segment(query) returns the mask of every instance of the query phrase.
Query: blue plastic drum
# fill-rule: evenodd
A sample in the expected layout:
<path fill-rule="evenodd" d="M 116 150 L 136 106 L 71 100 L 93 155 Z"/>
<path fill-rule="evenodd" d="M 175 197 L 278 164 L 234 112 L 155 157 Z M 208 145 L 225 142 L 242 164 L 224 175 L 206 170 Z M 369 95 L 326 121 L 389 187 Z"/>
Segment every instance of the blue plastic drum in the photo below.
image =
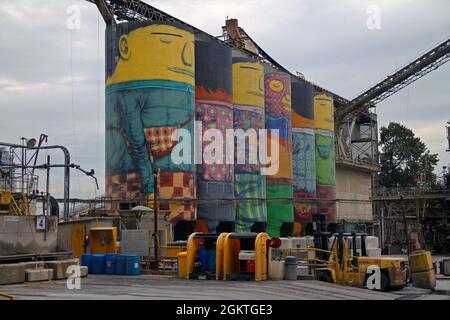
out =
<path fill-rule="evenodd" d="M 205 249 L 200 249 L 198 252 L 199 258 L 200 256 L 201 266 L 201 270 L 202 272 L 206 272 L 207 271 L 208 263 L 208 255 L 209 250 Z"/>
<path fill-rule="evenodd" d="M 207 270 L 211 272 L 215 272 L 216 268 L 216 250 L 212 249 L 210 249 L 208 255 L 208 265 Z"/>
<path fill-rule="evenodd" d="M 95 254 L 93 255 L 92 256 L 92 274 L 104 274 L 105 272 L 105 255 L 103 254 Z"/>
<path fill-rule="evenodd" d="M 108 274 L 116 274 L 116 269 L 117 254 L 106 254 L 105 257 L 105 273 Z"/>
<path fill-rule="evenodd" d="M 139 275 L 141 270 L 141 258 L 140 256 L 128 255 L 126 259 L 126 274 L 129 275 Z"/>
<path fill-rule="evenodd" d="M 81 257 L 81 264 L 82 266 L 86 266 L 88 269 L 88 273 L 91 273 L 92 271 L 92 254 L 83 254 Z"/>
<path fill-rule="evenodd" d="M 126 275 L 127 257 L 126 255 L 117 255 L 116 262 L 116 274 L 121 275 Z"/>

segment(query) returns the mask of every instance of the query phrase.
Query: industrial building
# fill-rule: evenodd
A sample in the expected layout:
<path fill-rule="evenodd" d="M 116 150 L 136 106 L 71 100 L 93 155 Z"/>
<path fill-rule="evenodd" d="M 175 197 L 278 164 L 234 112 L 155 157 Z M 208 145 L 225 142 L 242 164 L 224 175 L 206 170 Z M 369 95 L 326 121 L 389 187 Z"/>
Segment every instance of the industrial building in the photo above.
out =
<path fill-rule="evenodd" d="M 445 250 L 450 219 L 450 198 L 448 184 L 440 190 L 387 190 L 379 188 L 376 177 L 379 171 L 378 126 L 375 105 L 450 60 L 450 39 L 445 41 L 350 101 L 286 69 L 261 48 L 235 19 L 226 19 L 221 36 L 213 36 L 142 1 L 134 0 L 86 0 L 96 5 L 105 22 L 105 195 L 92 199 L 70 198 L 70 172 L 77 169 L 98 184 L 94 170 L 85 170 L 70 161 L 71 154 L 65 146 L 42 146 L 48 137 L 42 134 L 39 141 L 23 138 L 22 145 L 0 142 L 0 260 L 18 262 L 0 269 L 0 284 L 20 282 L 23 277 L 34 279 L 36 269 L 57 279 L 64 279 L 67 267 L 80 264 L 70 258 L 81 259 L 84 274 L 139 275 L 142 267 L 148 272 L 169 270 L 182 279 L 228 280 L 296 280 L 302 277 L 357 287 L 369 287 L 367 270 L 375 265 L 382 270 L 382 291 L 405 288 L 408 282 L 406 262 L 403 257 L 385 257 L 381 254 L 410 254 L 410 249 Z M 417 252 L 418 265 L 408 264 L 420 288 L 433 289 L 436 285 L 434 262 L 429 252 Z M 50 172 L 53 168 L 64 168 L 64 199 L 55 199 L 49 194 Z M 48 155 L 45 164 L 37 163 L 40 150 L 62 150 L 64 163 L 53 163 Z M 39 191 L 36 170 L 46 170 L 46 191 Z M 42 267 L 26 269 L 22 263 L 49 258 Z M 276 266 L 282 266 L 281 278 L 276 273 Z M 7 279 L 14 271 L 18 281 Z M 58 202 L 63 204 L 60 216 Z"/>
<path fill-rule="evenodd" d="M 182 198 L 184 209 L 171 194 L 160 197 L 162 209 L 174 212 L 181 220 L 182 229 L 192 231 L 197 230 L 214 231 L 215 226 L 220 231 L 237 230 L 269 230 L 274 235 L 312 234 L 313 220 L 321 222 L 331 231 L 366 232 L 379 235 L 382 228 L 378 212 L 372 202 L 372 196 L 376 188 L 376 175 L 379 170 L 378 159 L 378 129 L 377 118 L 373 108 L 376 104 L 448 61 L 448 41 L 445 41 L 350 101 L 315 84 L 307 81 L 299 74 L 292 74 L 266 53 L 238 24 L 237 19 L 229 19 L 222 28 L 223 34 L 218 37 L 212 36 L 143 2 L 131 1 L 124 3 L 117 1 L 106 1 L 105 5 L 97 4 L 107 25 L 107 73 L 110 78 L 115 67 L 127 62 L 130 67 L 129 52 L 122 52 L 120 48 L 127 32 L 146 25 L 150 28 L 178 28 L 191 44 L 181 48 L 183 67 L 177 66 L 178 74 L 173 74 L 174 80 L 195 86 L 195 99 L 194 106 L 197 120 L 205 121 L 201 114 L 206 105 L 198 106 L 205 97 L 222 108 L 233 108 L 233 128 L 275 128 L 287 131 L 286 149 L 280 154 L 289 154 L 289 159 L 280 159 L 284 167 L 291 168 L 285 176 L 259 178 L 248 176 L 255 168 L 237 166 L 233 168 L 224 166 L 219 169 L 226 173 L 222 178 L 211 175 L 211 168 L 177 168 L 192 175 Z M 144 192 L 138 196 L 139 173 L 131 172 L 127 179 L 122 175 L 113 182 L 110 175 L 107 180 L 108 195 L 117 199 L 119 193 L 129 199 L 145 199 L 149 205 L 154 202 L 151 171 L 147 166 L 144 180 L 151 195 L 146 197 Z M 251 75 L 246 79 L 239 79 L 238 69 L 234 64 L 238 62 L 255 63 L 255 73 L 262 64 L 266 86 L 253 89 L 265 95 L 265 99 L 247 99 L 243 96 L 244 84 L 250 86 L 247 91 L 252 91 Z M 270 87 L 266 82 L 273 75 L 285 90 L 283 94 L 290 97 L 289 102 L 291 111 L 286 114 L 285 123 L 277 112 L 277 101 L 270 97 Z M 240 104 L 253 111 L 259 107 L 263 109 L 262 119 L 255 122 L 249 127 L 238 121 Z M 325 162 L 320 159 L 320 149 L 324 150 L 323 142 L 328 145 L 330 158 L 336 158 L 328 178 L 319 172 Z M 240 195 L 240 172 L 247 173 L 245 186 L 254 185 L 253 194 Z M 164 126 L 172 133 L 175 129 L 174 123 L 159 122 L 151 125 Z M 298 147 L 311 146 L 313 140 L 315 152 L 307 157 L 305 151 Z M 323 135 L 324 131 L 333 132 L 331 145 Z M 322 103 L 332 103 L 328 111 L 319 110 Z M 290 88 L 281 80 L 284 75 L 291 78 Z M 186 53 L 195 63 L 195 69 L 186 62 Z M 156 161 L 156 167 L 167 170 L 161 159 Z M 231 128 L 231 117 L 221 129 Z M 154 130 L 146 130 L 147 143 Z M 293 187 L 281 191 L 283 182 Z M 173 58 L 168 53 L 160 63 Z M 252 113 L 252 119 L 260 119 L 258 113 Z M 107 99 L 106 112 L 110 112 L 110 104 Z M 107 154 L 107 169 L 112 158 Z M 255 74 L 254 87 L 258 78 L 263 76 Z M 138 32 L 134 32 L 133 38 L 139 37 Z M 107 134 L 107 147 L 111 140 Z M 178 124 L 188 125 L 179 119 Z M 280 102 L 286 109 L 286 101 Z M 128 170 L 133 171 L 134 167 L 129 165 Z M 130 50 L 127 42 L 124 48 Z M 136 40 L 130 40 L 136 46 Z M 307 165 L 311 171 L 305 171 Z M 181 232 L 184 236 L 190 232 Z"/>

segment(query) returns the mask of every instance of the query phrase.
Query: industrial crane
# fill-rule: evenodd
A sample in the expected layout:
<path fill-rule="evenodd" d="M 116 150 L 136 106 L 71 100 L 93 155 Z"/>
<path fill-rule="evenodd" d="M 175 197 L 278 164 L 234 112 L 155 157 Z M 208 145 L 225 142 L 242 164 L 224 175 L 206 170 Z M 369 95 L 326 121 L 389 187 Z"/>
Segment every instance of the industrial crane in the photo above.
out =
<path fill-rule="evenodd" d="M 432 49 L 394 73 L 388 76 L 383 80 L 359 95 L 345 106 L 336 110 L 335 120 L 340 121 L 365 107 L 372 107 L 379 103 L 430 72 L 438 68 L 450 60 L 450 40 L 449 38 Z"/>
<path fill-rule="evenodd" d="M 432 71 L 435 70 L 450 60 L 450 39 L 446 40 L 389 76 L 372 87 L 360 94 L 350 102 L 336 109 L 335 113 L 337 154 L 337 159 L 344 162 L 355 162 L 355 156 L 352 155 L 353 149 L 353 143 L 364 142 L 369 143 L 372 150 L 371 164 L 374 165 L 378 163 L 377 155 L 378 151 L 377 146 L 371 146 L 372 142 L 377 142 L 377 130 L 372 130 L 372 126 L 376 126 L 376 115 L 370 112 L 369 109 L 402 89 Z M 370 136 L 364 140 L 360 138 L 354 139 L 354 136 L 360 136 L 360 132 L 353 133 L 358 122 L 362 122 L 371 127 L 370 132 Z M 375 165 L 374 169 L 377 169 Z"/>

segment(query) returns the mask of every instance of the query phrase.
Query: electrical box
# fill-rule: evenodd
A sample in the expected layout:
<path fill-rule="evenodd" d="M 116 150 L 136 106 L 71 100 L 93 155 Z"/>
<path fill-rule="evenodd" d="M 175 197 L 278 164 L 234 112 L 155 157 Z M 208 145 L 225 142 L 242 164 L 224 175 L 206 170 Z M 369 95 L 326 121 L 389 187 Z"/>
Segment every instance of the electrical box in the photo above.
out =
<path fill-rule="evenodd" d="M 90 229 L 89 237 L 89 241 L 92 254 L 98 254 L 117 253 L 117 227 L 96 227 Z"/>
<path fill-rule="evenodd" d="M 121 254 L 130 254 L 144 256 L 149 256 L 149 230 L 122 230 L 121 235 Z"/>

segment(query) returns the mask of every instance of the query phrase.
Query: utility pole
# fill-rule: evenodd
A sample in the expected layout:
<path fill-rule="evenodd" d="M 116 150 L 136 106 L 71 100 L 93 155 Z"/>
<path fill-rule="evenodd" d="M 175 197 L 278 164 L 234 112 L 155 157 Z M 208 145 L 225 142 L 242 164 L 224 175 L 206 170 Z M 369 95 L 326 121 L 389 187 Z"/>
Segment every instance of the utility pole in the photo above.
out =
<path fill-rule="evenodd" d="M 405 232 L 406 248 L 407 249 L 408 265 L 410 262 L 410 253 L 409 242 L 409 238 L 407 226 L 406 213 L 404 205 L 404 200 L 403 195 L 400 195 L 402 212 L 403 218 L 403 223 Z M 412 279 L 412 273 L 409 274 L 410 278 Z"/>
<path fill-rule="evenodd" d="M 24 193 L 25 191 L 25 179 L 24 181 L 25 173 L 25 144 L 26 138 L 22 136 L 21 140 L 23 148 L 21 150 L 21 167 L 22 165 L 21 174 L 21 192 Z"/>
<path fill-rule="evenodd" d="M 159 171 L 160 170 L 156 169 L 153 171 L 154 181 L 154 231 L 153 235 L 154 241 L 154 251 L 155 259 L 156 267 L 155 265 L 156 270 L 159 270 L 159 249 L 158 228 L 158 179 L 158 175 Z"/>
<path fill-rule="evenodd" d="M 47 238 L 47 216 L 51 216 L 50 193 L 50 155 L 48 155 L 47 158 L 47 170 L 46 193 L 46 208 L 44 216 L 44 239 L 46 242 Z"/>
<path fill-rule="evenodd" d="M 445 151 L 450 152 L 450 119 L 447 123 L 448 126 L 446 126 L 447 134 L 448 145 L 448 149 Z"/>

